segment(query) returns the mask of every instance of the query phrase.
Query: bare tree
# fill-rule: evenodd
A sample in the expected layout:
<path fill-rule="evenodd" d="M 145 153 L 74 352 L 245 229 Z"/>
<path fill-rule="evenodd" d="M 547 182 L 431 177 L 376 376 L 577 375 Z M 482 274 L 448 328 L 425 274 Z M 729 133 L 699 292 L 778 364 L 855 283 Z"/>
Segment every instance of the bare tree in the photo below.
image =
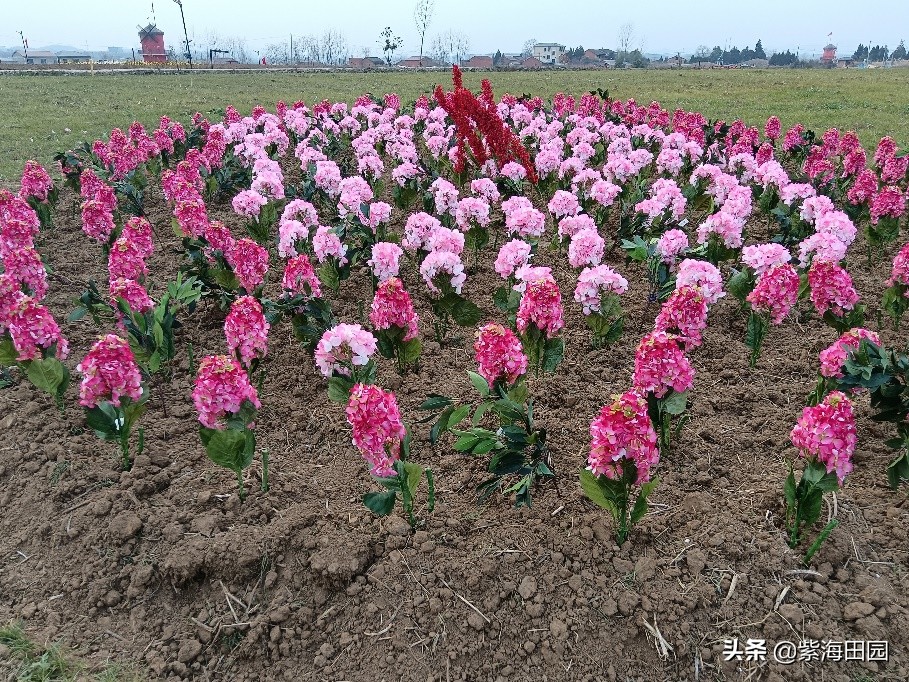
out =
<path fill-rule="evenodd" d="M 534 45 L 538 42 L 536 38 L 530 38 L 524 42 L 522 52 L 522 56 L 528 57 L 533 55 L 533 51 Z"/>
<path fill-rule="evenodd" d="M 414 20 L 420 39 L 420 65 L 422 65 L 425 36 L 431 22 L 434 10 L 434 0 L 418 0 L 414 12 Z"/>
<path fill-rule="evenodd" d="M 315 64 L 319 62 L 321 54 L 320 41 L 316 36 L 309 34 L 298 38 L 298 53 L 303 63 L 308 64 Z"/>
<path fill-rule="evenodd" d="M 625 23 L 619 29 L 617 38 L 618 40 L 618 52 L 625 58 L 630 51 L 630 50 L 634 37 L 634 25 L 631 23 Z"/>
<path fill-rule="evenodd" d="M 289 60 L 288 43 L 273 43 L 266 46 L 263 53 L 269 64 L 277 65 L 282 64 L 287 64 Z"/>
<path fill-rule="evenodd" d="M 459 64 L 462 58 L 465 58 L 470 48 L 469 38 L 462 32 L 450 29 L 434 37 L 431 49 L 431 56 L 438 61 L 444 64 Z"/>
<path fill-rule="evenodd" d="M 691 61 L 697 61 L 699 65 L 702 61 L 708 61 L 711 53 L 711 51 L 709 47 L 705 45 L 699 45 L 697 49 L 693 55 Z"/>
<path fill-rule="evenodd" d="M 320 44 L 320 48 L 319 61 L 324 64 L 331 65 L 337 65 L 346 62 L 348 53 L 348 48 L 346 39 L 337 29 L 328 29 L 323 33 Z"/>

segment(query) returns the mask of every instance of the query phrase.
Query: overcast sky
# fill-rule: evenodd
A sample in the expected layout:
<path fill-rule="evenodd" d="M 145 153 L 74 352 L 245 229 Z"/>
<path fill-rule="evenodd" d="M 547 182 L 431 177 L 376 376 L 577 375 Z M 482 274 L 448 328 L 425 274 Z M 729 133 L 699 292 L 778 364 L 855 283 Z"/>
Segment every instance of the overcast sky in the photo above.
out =
<path fill-rule="evenodd" d="M 629 22 L 635 27 L 635 44 L 650 53 L 694 52 L 699 45 L 753 45 L 760 37 L 767 52 L 799 48 L 803 54 L 817 53 L 829 38 L 850 55 L 859 43 L 886 44 L 892 50 L 903 37 L 909 39 L 909 2 L 905 0 L 879 0 L 858 4 L 841 0 L 762 0 L 746 3 L 729 0 L 654 0 L 618 3 L 600 0 L 435 0 L 435 12 L 427 37 L 427 50 L 433 36 L 450 28 L 468 34 L 471 53 L 518 52 L 527 39 L 591 47 L 616 47 L 619 26 Z M 368 46 L 372 54 L 380 54 L 377 35 L 386 24 L 405 40 L 400 55 L 419 52 L 419 40 L 412 16 L 416 0 L 345 0 L 338 2 L 295 0 L 183 0 L 187 26 L 199 49 L 209 47 L 200 39 L 210 33 L 245 37 L 252 51 L 295 36 L 337 29 L 345 36 L 351 54 L 359 55 Z M 145 0 L 0 0 L 0 45 L 17 46 L 21 29 L 33 48 L 51 44 L 61 44 L 100 51 L 109 46 L 138 48 L 137 25 L 152 18 L 152 2 Z M 177 47 L 183 36 L 179 9 L 173 0 L 154 1 L 155 21 L 165 33 L 166 45 Z"/>

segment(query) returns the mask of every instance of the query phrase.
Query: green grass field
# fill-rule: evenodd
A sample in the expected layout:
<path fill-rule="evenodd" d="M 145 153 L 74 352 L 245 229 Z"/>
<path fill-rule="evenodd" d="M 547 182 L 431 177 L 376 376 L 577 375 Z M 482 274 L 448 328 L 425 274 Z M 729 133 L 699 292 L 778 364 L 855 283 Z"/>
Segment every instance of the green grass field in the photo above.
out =
<path fill-rule="evenodd" d="M 36 76 L 3 75 L 0 79 L 0 184 L 15 184 L 24 161 L 31 157 L 48 164 L 56 152 L 107 134 L 112 127 L 126 128 L 134 119 L 151 126 L 162 113 L 185 121 L 194 111 L 208 112 L 232 104 L 245 113 L 257 102 L 270 107 L 277 101 L 351 100 L 363 92 L 398 92 L 406 102 L 429 90 L 440 80 L 451 83 L 444 73 L 280 73 L 259 71 L 239 74 L 214 72 L 150 75 Z M 612 96 L 647 102 L 657 100 L 670 109 L 679 106 L 700 111 L 710 118 L 740 119 L 759 125 L 771 114 L 779 115 L 785 127 L 800 121 L 818 131 L 833 126 L 856 131 L 866 146 L 873 146 L 882 135 L 891 134 L 903 148 L 909 144 L 909 69 L 875 70 L 667 70 L 507 72 L 466 74 L 466 83 L 478 90 L 481 78 L 490 77 L 495 93 L 536 94 L 547 98 L 560 91 L 577 95 L 596 88 L 608 89 Z"/>

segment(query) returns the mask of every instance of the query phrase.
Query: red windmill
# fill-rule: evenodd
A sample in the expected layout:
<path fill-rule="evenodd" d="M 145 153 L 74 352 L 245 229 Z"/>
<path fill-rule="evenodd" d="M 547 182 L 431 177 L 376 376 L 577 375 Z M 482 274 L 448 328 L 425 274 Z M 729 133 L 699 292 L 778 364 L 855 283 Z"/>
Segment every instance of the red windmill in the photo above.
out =
<path fill-rule="evenodd" d="M 143 58 L 144 62 L 150 62 L 161 63 L 166 61 L 167 57 L 164 41 L 164 33 L 155 24 L 151 23 L 144 27 L 137 27 L 139 30 L 138 34 L 140 39 Z"/>

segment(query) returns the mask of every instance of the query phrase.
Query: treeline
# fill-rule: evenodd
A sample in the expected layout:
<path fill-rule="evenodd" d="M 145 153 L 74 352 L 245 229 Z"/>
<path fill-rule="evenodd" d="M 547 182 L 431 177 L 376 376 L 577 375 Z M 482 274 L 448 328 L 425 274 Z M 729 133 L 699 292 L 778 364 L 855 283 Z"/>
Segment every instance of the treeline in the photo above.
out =
<path fill-rule="evenodd" d="M 727 50 L 715 45 L 711 52 L 706 46 L 701 46 L 689 60 L 690 63 L 694 63 L 707 62 L 725 64 L 738 64 L 749 61 L 753 59 L 767 59 L 766 53 L 762 45 L 762 41 L 759 38 L 754 48 L 746 47 L 741 50 L 735 46 Z"/>
<path fill-rule="evenodd" d="M 853 54 L 852 59 L 856 61 L 861 61 L 868 60 L 872 62 L 879 61 L 883 61 L 889 59 L 902 60 L 907 58 L 907 50 L 904 44 L 901 40 L 898 46 L 891 54 L 886 45 L 883 46 L 877 45 L 873 47 L 860 44 Z"/>

